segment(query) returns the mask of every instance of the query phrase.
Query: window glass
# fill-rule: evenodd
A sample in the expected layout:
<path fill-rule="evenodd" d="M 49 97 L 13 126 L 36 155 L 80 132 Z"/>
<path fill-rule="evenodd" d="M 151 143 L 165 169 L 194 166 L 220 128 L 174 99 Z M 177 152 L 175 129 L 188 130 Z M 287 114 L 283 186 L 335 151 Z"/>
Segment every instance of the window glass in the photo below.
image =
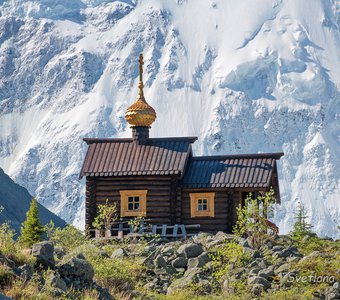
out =
<path fill-rule="evenodd" d="M 134 211 L 139 210 L 140 206 L 140 200 L 139 196 L 129 196 L 128 199 L 128 210 L 130 211 Z"/>
<path fill-rule="evenodd" d="M 208 209 L 208 200 L 206 199 L 198 199 L 197 210 L 200 211 L 207 211 Z"/>

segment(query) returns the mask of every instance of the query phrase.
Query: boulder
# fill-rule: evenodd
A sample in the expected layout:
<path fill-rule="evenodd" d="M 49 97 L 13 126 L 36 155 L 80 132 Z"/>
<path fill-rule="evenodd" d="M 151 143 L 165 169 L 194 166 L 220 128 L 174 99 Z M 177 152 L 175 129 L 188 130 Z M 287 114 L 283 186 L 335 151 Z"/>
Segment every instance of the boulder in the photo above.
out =
<path fill-rule="evenodd" d="M 186 268 L 187 266 L 188 260 L 184 257 L 177 257 L 177 258 L 173 260 L 171 264 L 172 264 L 173 267 L 178 268 Z"/>
<path fill-rule="evenodd" d="M 48 275 L 45 281 L 45 287 L 49 287 L 57 289 L 62 291 L 63 292 L 67 292 L 67 286 L 65 282 L 62 278 L 60 278 L 59 274 L 52 273 Z"/>
<path fill-rule="evenodd" d="M 16 266 L 14 262 L 12 260 L 1 254 L 0 255 L 0 263 L 4 265 L 8 266 L 8 267 L 13 269 L 17 267 Z"/>
<path fill-rule="evenodd" d="M 251 292 L 254 296 L 259 297 L 260 297 L 264 290 L 265 290 L 263 285 L 261 284 L 254 284 L 251 289 Z"/>
<path fill-rule="evenodd" d="M 67 283 L 73 280 L 78 280 L 81 282 L 88 281 L 92 281 L 94 274 L 94 270 L 92 266 L 83 256 L 84 255 L 78 255 L 77 257 L 73 257 L 67 262 L 63 264 L 59 267 L 59 273 L 64 280 L 65 278 Z"/>
<path fill-rule="evenodd" d="M 177 251 L 177 252 L 179 255 L 183 255 L 187 258 L 191 258 L 199 256 L 203 251 L 203 249 L 201 245 L 193 243 L 188 243 L 190 244 L 181 245 Z"/>
<path fill-rule="evenodd" d="M 262 277 L 268 280 L 268 279 L 272 278 L 275 274 L 274 273 L 274 268 L 273 266 L 269 266 L 268 268 L 260 270 L 258 274 L 258 276 Z"/>
<path fill-rule="evenodd" d="M 47 269 L 49 268 L 54 269 L 55 265 L 54 254 L 54 247 L 52 243 L 47 241 L 37 243 L 32 246 L 32 254 L 36 259 L 36 267 Z"/>
<path fill-rule="evenodd" d="M 196 268 L 200 268 L 204 266 L 204 263 L 197 257 L 193 257 L 195 258 L 189 258 L 188 261 L 188 266 L 187 264 L 188 269 Z"/>
<path fill-rule="evenodd" d="M 163 256 L 168 256 L 173 255 L 176 251 L 173 246 L 169 245 L 171 246 L 167 246 L 161 249 L 161 251 L 160 251 Z"/>
<path fill-rule="evenodd" d="M 25 281 L 27 281 L 31 279 L 33 275 L 34 271 L 34 269 L 31 265 L 27 264 L 25 264 L 23 265 L 18 267 L 18 270 L 21 278 Z"/>
<path fill-rule="evenodd" d="M 326 294 L 325 300 L 336 300 L 340 299 L 340 293 L 336 291 L 331 291 L 331 292 Z"/>
<path fill-rule="evenodd" d="M 333 288 L 339 292 L 340 292 L 340 282 L 336 282 L 333 284 Z"/>
<path fill-rule="evenodd" d="M 126 251 L 122 248 L 118 248 L 120 249 L 116 249 L 111 255 L 111 258 L 115 259 L 118 258 L 126 257 L 127 255 Z"/>
<path fill-rule="evenodd" d="M 289 263 L 285 263 L 283 264 L 274 270 L 275 275 L 281 274 L 282 273 L 286 273 L 288 272 L 290 268 L 290 264 Z"/>
<path fill-rule="evenodd" d="M 176 291 L 184 289 L 198 282 L 197 272 L 197 269 L 195 269 L 195 271 L 190 273 L 186 272 L 183 277 L 180 278 L 173 281 L 167 290 L 167 294 L 170 295 Z"/>
<path fill-rule="evenodd" d="M 155 267 L 158 268 L 165 268 L 167 266 L 167 262 L 166 261 L 162 255 L 158 255 L 155 260 L 154 263 Z"/>
<path fill-rule="evenodd" d="M 255 277 L 251 277 L 248 279 L 248 283 L 251 285 L 260 285 L 262 286 L 264 290 L 266 290 L 271 287 L 271 285 L 269 281 L 262 277 L 258 276 L 253 276 Z"/>
<path fill-rule="evenodd" d="M 54 247 L 54 254 L 58 259 L 62 259 L 66 254 L 66 252 L 64 248 L 59 246 L 55 246 L 57 247 Z"/>

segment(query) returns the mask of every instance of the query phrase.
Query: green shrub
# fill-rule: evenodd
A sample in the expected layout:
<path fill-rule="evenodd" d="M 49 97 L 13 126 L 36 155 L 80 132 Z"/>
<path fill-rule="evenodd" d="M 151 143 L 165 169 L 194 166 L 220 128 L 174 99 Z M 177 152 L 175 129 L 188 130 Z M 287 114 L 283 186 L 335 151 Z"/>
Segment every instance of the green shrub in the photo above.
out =
<path fill-rule="evenodd" d="M 270 226 L 268 222 L 268 218 L 272 216 L 274 207 L 272 206 L 275 202 L 274 191 L 272 188 L 262 196 L 258 196 L 257 199 L 252 199 L 251 192 L 246 199 L 244 207 L 239 206 L 237 209 L 237 220 L 236 224 L 233 229 L 234 235 L 241 237 L 250 237 L 252 242 L 252 246 L 256 248 L 260 248 L 265 240 L 272 237 L 276 232 Z"/>
<path fill-rule="evenodd" d="M 89 257 L 88 258 L 95 271 L 95 277 L 96 281 L 105 287 L 109 288 L 113 288 L 117 290 L 122 289 L 123 292 L 126 287 L 135 287 L 143 271 L 143 267 L 135 261 L 130 259 L 117 259 L 105 258 L 97 256 Z"/>
<path fill-rule="evenodd" d="M 15 232 L 15 230 L 10 227 L 8 223 L 4 223 L 0 225 L 0 252 L 4 254 L 5 256 L 9 256 L 15 254 L 17 251 L 16 244 L 14 240 Z"/>
<path fill-rule="evenodd" d="M 219 287 L 222 282 L 228 275 L 231 268 L 236 268 L 245 266 L 249 262 L 250 258 L 248 254 L 243 251 L 243 247 L 234 241 L 230 241 L 223 245 L 218 247 L 214 253 L 210 254 L 211 258 L 212 258 L 213 276 L 219 283 Z"/>
<path fill-rule="evenodd" d="M 45 226 L 48 238 L 55 246 L 59 246 L 63 247 L 68 251 L 69 251 L 78 247 L 82 245 L 86 242 L 86 238 L 82 233 L 82 232 L 73 226 L 72 225 L 68 225 L 64 228 L 62 229 L 58 227 L 55 227 L 53 222 L 51 220 L 49 224 Z"/>
<path fill-rule="evenodd" d="M 112 204 L 110 204 L 108 199 L 107 198 L 105 204 L 99 204 L 97 207 L 97 215 L 94 220 L 92 224 L 94 228 L 98 229 L 102 229 L 103 227 L 107 230 L 111 228 L 112 224 L 116 221 L 118 217 L 117 212 L 117 203 L 115 202 Z"/>

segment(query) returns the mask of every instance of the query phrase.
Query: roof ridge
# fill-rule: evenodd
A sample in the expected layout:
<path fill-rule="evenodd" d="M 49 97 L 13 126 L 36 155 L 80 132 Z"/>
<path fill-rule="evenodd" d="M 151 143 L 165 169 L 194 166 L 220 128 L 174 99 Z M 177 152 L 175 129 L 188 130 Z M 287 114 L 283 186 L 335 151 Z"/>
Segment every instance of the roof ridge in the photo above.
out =
<path fill-rule="evenodd" d="M 84 140 L 87 144 L 100 143 L 105 143 L 132 142 L 132 138 L 83 138 L 83 142 Z M 191 136 L 189 137 L 171 137 L 153 138 L 149 138 L 150 141 L 180 141 L 187 140 L 191 143 L 193 143 L 199 138 Z"/>
<path fill-rule="evenodd" d="M 282 152 L 278 152 L 274 153 L 265 153 L 245 154 L 230 154 L 226 155 L 206 156 L 194 156 L 190 158 L 193 160 L 217 160 L 226 159 L 231 158 L 229 159 L 236 158 L 272 158 L 279 159 L 285 154 Z"/>

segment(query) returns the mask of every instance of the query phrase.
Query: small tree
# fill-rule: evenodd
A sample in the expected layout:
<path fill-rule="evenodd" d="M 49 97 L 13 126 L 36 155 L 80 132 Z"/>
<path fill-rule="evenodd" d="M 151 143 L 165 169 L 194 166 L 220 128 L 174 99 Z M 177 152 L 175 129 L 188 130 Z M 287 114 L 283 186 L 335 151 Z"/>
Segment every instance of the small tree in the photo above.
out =
<path fill-rule="evenodd" d="M 117 211 L 117 205 L 116 203 L 110 204 L 109 205 L 108 200 L 107 198 L 105 204 L 102 204 L 98 205 L 97 210 L 97 215 L 94 220 L 92 224 L 94 228 L 99 229 L 105 228 L 105 230 L 109 230 L 112 225 L 117 219 L 118 218 Z"/>
<path fill-rule="evenodd" d="M 295 215 L 295 222 L 293 226 L 293 231 L 292 229 L 291 235 L 293 239 L 298 240 L 307 235 L 311 235 L 312 233 L 311 228 L 313 227 L 307 220 L 308 218 L 307 211 L 304 206 L 304 205 L 299 202 L 298 203 L 297 212 Z"/>
<path fill-rule="evenodd" d="M 241 204 L 237 209 L 237 220 L 236 224 L 233 229 L 234 235 L 241 237 L 247 237 L 251 238 L 252 243 L 255 248 L 259 248 L 262 244 L 262 242 L 271 236 L 276 233 L 276 231 L 268 220 L 273 214 L 274 209 L 273 205 L 275 202 L 274 191 L 272 188 L 262 196 L 260 194 L 256 199 L 252 199 L 251 192 L 245 200 L 245 206 L 241 208 Z"/>
<path fill-rule="evenodd" d="M 26 215 L 27 215 L 26 219 L 22 225 L 21 230 L 21 234 L 19 238 L 20 242 L 27 246 L 32 246 L 33 244 L 42 240 L 42 235 L 44 232 L 44 228 L 39 219 L 38 203 L 36 199 L 34 197 L 31 202 L 30 207 Z"/>

